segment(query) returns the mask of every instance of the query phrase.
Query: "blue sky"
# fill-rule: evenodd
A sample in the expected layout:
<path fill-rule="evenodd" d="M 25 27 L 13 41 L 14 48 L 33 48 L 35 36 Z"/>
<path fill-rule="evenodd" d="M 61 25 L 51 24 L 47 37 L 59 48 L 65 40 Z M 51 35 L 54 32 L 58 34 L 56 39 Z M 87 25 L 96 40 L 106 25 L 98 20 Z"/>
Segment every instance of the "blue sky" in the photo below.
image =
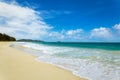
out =
<path fill-rule="evenodd" d="M 119 42 L 120 40 L 119 35 L 120 37 L 120 0 L 0 0 L 1 4 L 0 3 L 1 7 L 0 21 L 1 20 L 0 24 L 0 28 L 1 28 L 0 32 L 9 34 L 16 37 L 18 39 L 25 38 L 23 37 L 24 35 L 28 36 L 26 38 L 37 39 L 41 39 L 47 41 L 106 41 L 108 42 L 115 41 Z M 24 17 L 28 18 L 30 20 L 23 20 L 25 22 L 20 22 L 21 19 L 24 19 Z M 16 23 L 9 21 L 9 18 L 13 20 L 13 22 L 15 18 L 16 22 Z M 12 13 L 10 14 L 8 19 L 7 13 Z M 34 20 L 30 18 L 28 17 L 32 17 L 35 19 Z M 9 7 L 11 7 L 11 11 L 7 9 L 9 9 Z M 13 11 L 17 14 L 12 14 L 13 12 Z M 6 9 L 6 11 L 6 12 L 2 10 L 5 9 Z M 32 26 L 28 28 L 26 26 Z M 9 27 L 9 31 L 7 30 Z M 30 22 L 34 21 L 33 22 L 33 23 Z M 15 15 L 18 14 L 20 15 Z M 14 28 L 12 27 L 15 26 Z M 20 26 L 19 28 L 17 27 Z M 33 27 L 36 26 L 35 28 Z M 29 31 L 31 32 L 26 32 Z"/>
<path fill-rule="evenodd" d="M 120 0 L 50 0 L 25 0 L 27 1 L 21 0 L 16 0 L 21 4 L 27 5 L 26 4 L 26 3 L 31 4 L 37 5 L 36 8 L 37 6 L 36 10 L 40 11 L 43 10 L 48 11 L 48 12 L 53 10 L 54 11 L 58 12 L 58 14 L 54 12 L 52 13 L 51 11 L 51 15 L 50 14 L 46 14 L 44 15 L 48 15 L 52 16 L 52 18 L 45 19 L 45 21 L 49 24 L 54 25 L 52 26 L 57 26 L 56 29 L 71 29 L 82 28 L 88 30 L 92 29 L 96 27 L 103 26 L 110 27 L 114 25 L 115 24 L 120 22 Z M 64 10 L 69 12 L 68 14 L 64 14 Z M 63 13 L 59 15 L 59 12 Z"/>

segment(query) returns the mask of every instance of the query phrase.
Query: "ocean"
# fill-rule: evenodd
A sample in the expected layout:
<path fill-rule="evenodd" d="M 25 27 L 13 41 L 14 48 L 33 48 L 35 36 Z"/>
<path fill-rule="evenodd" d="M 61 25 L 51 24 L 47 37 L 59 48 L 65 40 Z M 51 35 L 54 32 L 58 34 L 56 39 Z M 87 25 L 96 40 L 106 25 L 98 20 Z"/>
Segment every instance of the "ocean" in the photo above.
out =
<path fill-rule="evenodd" d="M 17 43 L 13 43 L 12 46 L 15 47 L 23 49 L 22 47 L 24 47 L 24 51 L 26 51 L 30 52 L 30 54 L 37 56 L 36 60 L 40 62 L 45 62 L 51 64 L 52 64 L 61 68 L 62 68 L 66 69 L 70 71 L 75 75 L 81 77 L 86 78 L 89 80 L 120 80 L 120 43 L 105 43 L 85 42 L 15 42 Z"/>

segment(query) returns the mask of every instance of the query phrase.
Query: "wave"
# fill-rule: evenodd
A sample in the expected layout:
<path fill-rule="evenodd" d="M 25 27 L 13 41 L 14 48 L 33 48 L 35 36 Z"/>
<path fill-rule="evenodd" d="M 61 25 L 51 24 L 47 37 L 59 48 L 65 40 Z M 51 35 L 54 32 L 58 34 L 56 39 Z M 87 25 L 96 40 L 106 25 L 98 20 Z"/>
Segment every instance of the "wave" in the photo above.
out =
<path fill-rule="evenodd" d="M 120 80 L 120 52 L 118 51 L 113 51 L 98 49 L 80 48 L 71 47 L 67 47 L 53 46 L 41 44 L 29 43 L 23 42 L 25 43 L 14 43 L 13 45 L 21 46 L 30 49 L 38 51 L 36 52 L 38 53 L 31 53 L 38 56 L 36 60 L 39 61 L 46 62 L 52 64 L 53 64 L 62 68 L 72 71 L 73 73 L 74 74 L 81 77 L 85 77 L 89 79 L 90 80 Z"/>

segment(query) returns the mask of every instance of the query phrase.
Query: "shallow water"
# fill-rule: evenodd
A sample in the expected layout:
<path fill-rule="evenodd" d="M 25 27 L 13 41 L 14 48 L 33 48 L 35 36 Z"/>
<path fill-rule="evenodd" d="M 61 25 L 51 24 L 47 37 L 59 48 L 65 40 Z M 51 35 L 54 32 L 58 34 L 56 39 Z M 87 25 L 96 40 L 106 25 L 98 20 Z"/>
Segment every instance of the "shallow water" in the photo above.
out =
<path fill-rule="evenodd" d="M 30 43 L 26 42 L 23 42 L 19 43 L 15 43 L 12 45 L 25 47 L 29 49 L 31 49 L 36 51 L 38 52 L 33 52 L 32 54 L 37 56 L 37 61 L 41 61 L 56 65 L 57 66 L 67 69 L 73 72 L 73 74 L 74 74 L 81 77 L 85 77 L 89 79 L 90 80 L 120 80 L 120 44 L 118 43 L 51 43 L 47 42 L 43 43 L 36 42 Z"/>

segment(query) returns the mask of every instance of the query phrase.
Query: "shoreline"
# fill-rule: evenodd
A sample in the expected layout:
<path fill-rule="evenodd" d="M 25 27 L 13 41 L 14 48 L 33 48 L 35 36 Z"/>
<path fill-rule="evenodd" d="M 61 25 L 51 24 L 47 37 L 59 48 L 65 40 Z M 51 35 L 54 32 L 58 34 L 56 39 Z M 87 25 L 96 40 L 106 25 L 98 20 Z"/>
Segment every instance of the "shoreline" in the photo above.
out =
<path fill-rule="evenodd" d="M 25 52 L 18 50 L 12 47 L 10 47 L 10 44 L 13 42 L 0 42 L 0 66 L 1 64 L 0 69 L 0 80 L 41 80 L 39 79 L 46 80 L 87 80 L 83 78 L 80 78 L 76 76 L 70 71 L 60 68 L 54 65 L 42 62 L 39 62 L 35 60 L 37 58 L 31 54 L 29 54 Z"/>

